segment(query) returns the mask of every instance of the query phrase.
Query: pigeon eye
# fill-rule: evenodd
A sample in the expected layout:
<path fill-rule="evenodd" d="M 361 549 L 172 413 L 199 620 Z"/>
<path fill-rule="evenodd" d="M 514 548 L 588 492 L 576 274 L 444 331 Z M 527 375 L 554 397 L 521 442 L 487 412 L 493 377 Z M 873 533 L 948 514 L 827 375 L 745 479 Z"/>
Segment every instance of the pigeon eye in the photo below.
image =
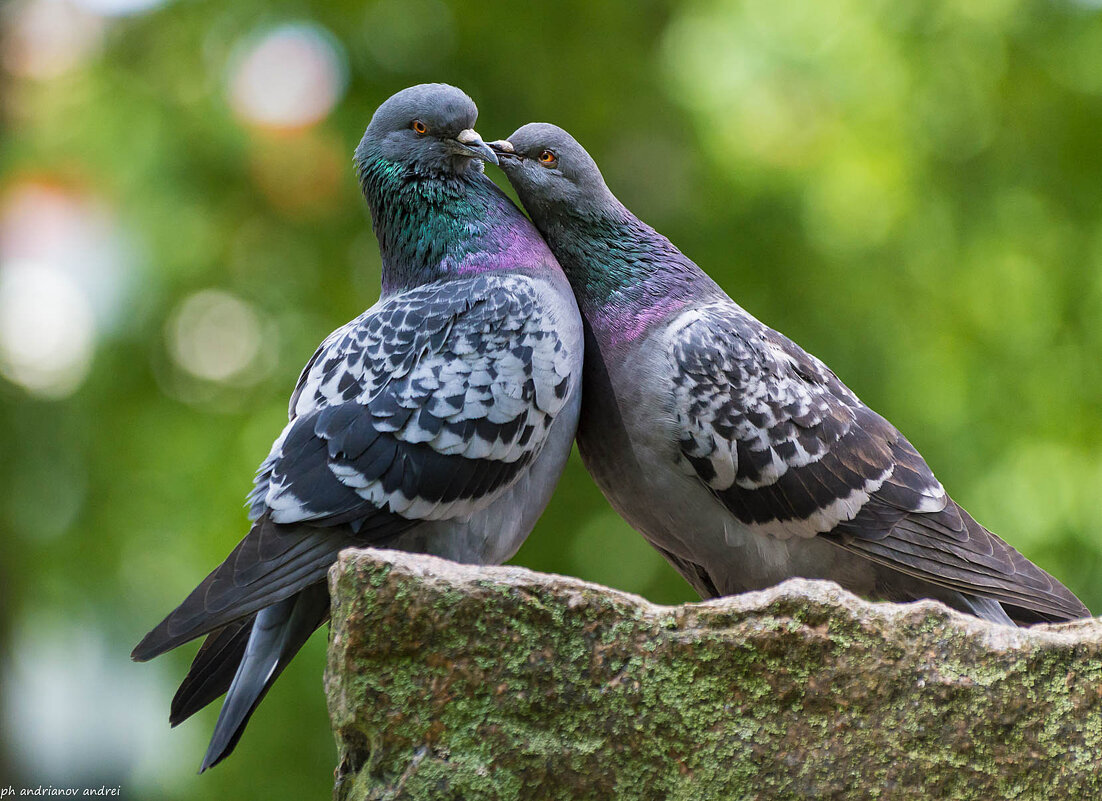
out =
<path fill-rule="evenodd" d="M 420 120 L 414 120 L 411 125 L 412 128 L 417 134 L 422 135 L 426 134 L 428 130 L 427 126 Z"/>
<path fill-rule="evenodd" d="M 547 167 L 555 167 L 558 161 L 557 157 L 553 151 L 549 150 L 544 150 L 538 155 L 538 162 Z"/>

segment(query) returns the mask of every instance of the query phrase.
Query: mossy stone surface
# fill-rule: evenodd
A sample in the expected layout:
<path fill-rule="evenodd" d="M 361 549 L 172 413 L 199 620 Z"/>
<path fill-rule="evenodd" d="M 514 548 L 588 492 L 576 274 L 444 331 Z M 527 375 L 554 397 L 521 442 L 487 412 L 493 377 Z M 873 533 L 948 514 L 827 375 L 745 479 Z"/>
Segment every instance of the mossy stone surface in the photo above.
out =
<path fill-rule="evenodd" d="M 335 798 L 482 801 L 670 799 L 674 801 L 805 799 L 1102 799 L 1102 623 L 1091 621 L 1023 629 L 991 625 L 930 602 L 907 605 L 869 604 L 828 583 L 793 580 L 768 591 L 678 607 L 655 606 L 640 598 L 577 580 L 510 567 L 471 567 L 421 555 L 367 549 L 346 551 L 329 574 L 334 613 L 325 689 L 340 755 Z"/>

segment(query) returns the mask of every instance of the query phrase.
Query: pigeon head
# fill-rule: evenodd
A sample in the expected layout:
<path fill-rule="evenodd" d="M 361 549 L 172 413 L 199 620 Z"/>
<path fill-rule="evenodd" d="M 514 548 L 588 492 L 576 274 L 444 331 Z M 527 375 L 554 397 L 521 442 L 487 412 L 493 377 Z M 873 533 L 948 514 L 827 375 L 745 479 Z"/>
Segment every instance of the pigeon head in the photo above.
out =
<path fill-rule="evenodd" d="M 618 205 L 607 186 L 595 162 L 581 145 L 565 130 L 547 123 L 530 123 L 518 129 L 508 139 L 490 143 L 490 147 L 499 155 L 498 164 L 505 173 L 525 206 L 534 217 L 555 216 L 564 213 L 586 213 L 610 205 Z"/>
<path fill-rule="evenodd" d="M 386 100 L 375 112 L 356 151 L 355 164 L 362 192 L 370 210 L 382 260 L 382 288 L 385 296 L 446 277 L 504 267 L 500 259 L 489 257 L 514 247 L 518 229 L 531 225 L 511 201 L 483 172 L 483 161 L 497 162 L 497 156 L 473 129 L 478 111 L 472 99 L 459 89 L 445 84 L 424 84 L 405 89 Z M 529 240 L 546 254 L 545 244 L 531 232 Z"/>
<path fill-rule="evenodd" d="M 368 164 L 381 159 L 407 168 L 424 175 L 463 175 L 469 170 L 481 171 L 481 160 L 497 164 L 497 157 L 473 128 L 477 115 L 477 108 L 472 99 L 458 88 L 445 84 L 421 84 L 401 91 L 393 95 L 376 110 L 356 152 L 357 162 L 362 173 Z"/>
<path fill-rule="evenodd" d="M 694 283 L 711 281 L 664 237 L 632 214 L 609 190 L 594 160 L 571 135 L 559 127 L 544 123 L 530 123 L 518 129 L 508 139 L 489 143 L 518 196 L 569 279 L 588 322 L 612 329 L 640 331 L 690 298 Z"/>

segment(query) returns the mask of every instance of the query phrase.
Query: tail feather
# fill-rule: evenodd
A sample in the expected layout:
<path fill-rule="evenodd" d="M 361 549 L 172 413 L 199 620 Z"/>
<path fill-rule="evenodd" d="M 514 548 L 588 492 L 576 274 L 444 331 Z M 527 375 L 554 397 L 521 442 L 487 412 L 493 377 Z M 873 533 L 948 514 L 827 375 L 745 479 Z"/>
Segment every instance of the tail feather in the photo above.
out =
<path fill-rule="evenodd" d="M 234 622 L 210 634 L 196 655 L 188 672 L 172 700 L 169 719 L 172 726 L 176 726 L 225 693 L 229 688 L 245 652 L 255 619 L 255 615 Z"/>
<path fill-rule="evenodd" d="M 145 661 L 191 640 L 249 616 L 268 606 L 294 596 L 306 587 L 324 581 L 327 571 L 342 549 L 355 543 L 354 535 L 340 528 L 333 529 L 281 526 L 262 518 L 223 562 L 171 613 L 140 642 L 130 656 L 137 661 Z"/>
<path fill-rule="evenodd" d="M 1016 621 L 1009 615 L 1000 602 L 994 599 L 981 596 L 959 593 L 962 603 L 959 608 L 989 622 L 1012 626 L 1016 625 Z"/>
<path fill-rule="evenodd" d="M 328 617 L 329 601 L 325 581 L 327 571 L 345 546 L 381 544 L 418 522 L 387 511 L 359 509 L 360 517 L 353 521 L 340 516 L 310 522 L 279 524 L 264 513 L 226 559 L 135 647 L 130 657 L 143 662 L 202 635 L 208 635 L 172 702 L 169 719 L 174 727 L 225 693 L 226 697 L 202 770 L 218 762 L 232 751 L 252 712 L 283 669 L 308 638 Z"/>
<path fill-rule="evenodd" d="M 293 597 L 287 598 L 258 612 L 238 667 L 227 693 L 206 754 L 200 769 L 200 773 L 216 764 L 232 752 L 243 732 L 251 715 L 277 677 L 310 636 L 326 619 L 329 609 L 328 586 L 323 582 L 309 586 Z"/>

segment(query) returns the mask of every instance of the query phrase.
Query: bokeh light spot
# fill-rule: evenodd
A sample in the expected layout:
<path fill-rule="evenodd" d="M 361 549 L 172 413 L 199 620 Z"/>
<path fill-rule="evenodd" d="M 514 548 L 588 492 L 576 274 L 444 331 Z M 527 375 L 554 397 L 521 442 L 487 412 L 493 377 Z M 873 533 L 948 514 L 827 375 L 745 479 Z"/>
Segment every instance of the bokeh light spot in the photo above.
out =
<path fill-rule="evenodd" d="M 180 749 L 196 747 L 195 732 L 175 733 L 164 724 L 163 697 L 172 690 L 165 679 L 164 668 L 142 669 L 126 660 L 124 644 L 107 641 L 106 632 L 90 621 L 79 621 L 37 609 L 17 618 L 0 685 L 3 730 L 20 733 L 5 743 L 20 763 L 34 766 L 37 776 L 57 782 L 79 782 L 94 778 L 130 775 L 144 784 L 187 775 L 193 768 L 175 757 Z"/>
<path fill-rule="evenodd" d="M 291 23 L 264 31 L 246 41 L 231 62 L 228 82 L 231 107 L 241 119 L 253 125 L 278 128 L 297 128 L 315 124 L 326 117 L 343 95 L 347 80 L 347 68 L 344 50 L 332 34 L 320 26 L 308 23 Z"/>
<path fill-rule="evenodd" d="M 0 12 L 0 57 L 7 72 L 23 77 L 43 80 L 57 77 L 79 65 L 99 49 L 103 35 L 103 22 L 97 17 L 65 0 L 26 0 L 10 4 Z"/>
<path fill-rule="evenodd" d="M 70 275 L 50 264 L 32 261 L 5 262 L 0 270 L 0 369 L 6 377 L 35 394 L 52 398 L 68 396 L 77 388 L 89 370 L 93 353 L 95 329 L 89 300 Z"/>
<path fill-rule="evenodd" d="M 261 347 L 262 327 L 259 317 L 250 305 L 230 293 L 214 288 L 195 293 L 184 300 L 170 319 L 167 332 L 170 352 L 177 365 L 195 377 L 214 382 L 224 382 L 241 377 L 256 360 Z"/>
<path fill-rule="evenodd" d="M 0 373 L 37 395 L 55 399 L 72 393 L 88 373 L 97 335 L 119 325 L 132 277 L 124 240 L 111 213 L 99 199 L 45 182 L 28 181 L 14 184 L 5 194 L 0 210 Z"/>

